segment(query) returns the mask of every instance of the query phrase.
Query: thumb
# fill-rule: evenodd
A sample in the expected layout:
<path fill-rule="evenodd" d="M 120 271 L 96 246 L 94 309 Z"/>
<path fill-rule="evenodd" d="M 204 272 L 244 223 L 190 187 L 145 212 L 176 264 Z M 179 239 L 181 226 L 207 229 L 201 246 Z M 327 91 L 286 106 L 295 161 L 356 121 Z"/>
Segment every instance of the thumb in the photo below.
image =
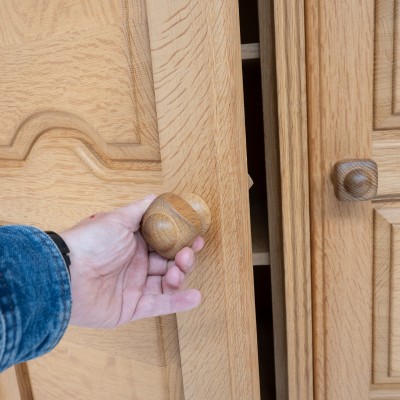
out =
<path fill-rule="evenodd" d="M 137 231 L 139 229 L 142 218 L 147 209 L 157 196 L 154 194 L 152 194 L 143 199 L 127 205 L 115 211 L 122 216 L 125 223 L 128 228 L 133 231 Z"/>

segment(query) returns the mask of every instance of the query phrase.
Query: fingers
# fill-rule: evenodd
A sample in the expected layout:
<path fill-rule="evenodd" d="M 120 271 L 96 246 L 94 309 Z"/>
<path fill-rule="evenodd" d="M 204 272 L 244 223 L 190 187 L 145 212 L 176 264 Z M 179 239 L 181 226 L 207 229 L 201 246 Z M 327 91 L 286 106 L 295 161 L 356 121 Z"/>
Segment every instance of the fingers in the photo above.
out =
<path fill-rule="evenodd" d="M 168 294 L 172 293 L 181 289 L 185 279 L 185 274 L 175 265 L 168 269 L 167 273 L 163 276 L 147 276 L 145 286 L 143 293 L 146 294 Z"/>
<path fill-rule="evenodd" d="M 142 218 L 147 209 L 157 196 L 153 194 L 143 199 L 118 209 L 115 212 L 121 215 L 125 223 L 127 228 L 135 232 L 139 229 Z"/>
<path fill-rule="evenodd" d="M 191 248 L 186 247 L 179 252 L 176 256 L 174 261 L 168 261 L 164 258 L 158 254 L 154 252 L 149 252 L 149 275 L 165 275 L 169 267 L 176 264 L 182 271 L 182 272 L 187 273 L 193 270 L 195 259 L 194 254 L 201 250 L 204 246 L 204 239 L 201 237 L 197 237 L 194 242 Z"/>
<path fill-rule="evenodd" d="M 164 275 L 167 271 L 167 266 L 168 260 L 164 258 L 157 253 L 153 252 L 149 252 L 149 268 L 148 275 Z"/>
<path fill-rule="evenodd" d="M 203 238 L 199 236 L 195 239 L 195 240 L 192 246 L 192 249 L 194 253 L 196 253 L 203 249 L 205 243 Z"/>
<path fill-rule="evenodd" d="M 183 272 L 176 266 L 172 266 L 164 276 L 147 276 L 143 294 L 170 294 L 179 290 L 180 290 L 183 284 L 185 276 Z"/>
<path fill-rule="evenodd" d="M 170 269 L 172 267 L 176 265 L 185 274 L 189 272 L 193 269 L 195 259 L 194 258 L 194 253 L 192 249 L 187 247 L 183 249 L 176 255 L 175 260 L 169 260 L 169 261 L 158 254 L 152 251 L 149 255 L 149 268 L 148 275 L 166 275 Z"/>
<path fill-rule="evenodd" d="M 132 320 L 139 320 L 137 319 L 152 317 L 187 311 L 196 307 L 201 303 L 201 293 L 195 289 L 191 289 L 171 294 L 150 294 L 142 296 L 137 306 Z"/>
<path fill-rule="evenodd" d="M 166 275 L 162 277 L 162 292 L 165 294 L 170 294 L 179 290 L 180 290 L 184 282 L 185 276 L 185 275 L 177 266 L 173 266 L 168 269 L 168 271 Z"/>
<path fill-rule="evenodd" d="M 188 273 L 192 271 L 194 267 L 195 259 L 194 255 L 201 250 L 204 246 L 204 240 L 202 237 L 198 236 L 195 240 L 191 248 L 186 247 L 177 253 L 175 257 L 175 263 L 184 273 Z"/>
<path fill-rule="evenodd" d="M 181 270 L 181 271 L 185 273 L 189 273 L 193 268 L 195 259 L 193 250 L 191 248 L 185 247 L 185 248 L 178 252 L 176 256 L 175 257 L 175 263 Z"/>

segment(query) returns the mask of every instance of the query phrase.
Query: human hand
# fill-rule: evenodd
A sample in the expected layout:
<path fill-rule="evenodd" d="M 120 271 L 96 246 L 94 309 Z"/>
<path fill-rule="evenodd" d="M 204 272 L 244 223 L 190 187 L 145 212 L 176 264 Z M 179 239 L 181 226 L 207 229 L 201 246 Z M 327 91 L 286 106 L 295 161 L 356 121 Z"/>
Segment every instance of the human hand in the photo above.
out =
<path fill-rule="evenodd" d="M 70 249 L 72 306 L 70 324 L 88 327 L 112 328 L 134 320 L 189 310 L 199 305 L 201 301 L 201 294 L 197 289 L 182 290 L 185 275 L 192 270 L 194 263 L 194 254 L 203 248 L 204 242 L 202 238 L 198 237 L 191 248 L 186 247 L 176 255 L 175 260 L 169 261 L 149 249 L 139 230 L 141 218 L 156 196 L 150 196 L 145 199 L 107 213 L 99 213 L 89 217 L 70 229 L 60 234 Z"/>

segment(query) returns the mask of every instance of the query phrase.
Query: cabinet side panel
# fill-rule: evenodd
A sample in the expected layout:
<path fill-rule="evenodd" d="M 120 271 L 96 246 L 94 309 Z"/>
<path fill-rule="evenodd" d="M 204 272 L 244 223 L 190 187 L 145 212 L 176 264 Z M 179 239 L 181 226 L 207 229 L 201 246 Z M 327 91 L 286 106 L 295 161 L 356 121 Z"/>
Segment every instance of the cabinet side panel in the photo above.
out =
<path fill-rule="evenodd" d="M 287 348 L 287 398 L 292 399 L 313 399 L 312 352 L 310 236 L 307 123 L 305 51 L 304 1 L 274 1 L 275 50 L 276 58 L 278 130 L 279 143 L 269 151 L 279 151 L 280 197 L 281 216 L 282 234 L 282 266 L 281 277 L 284 283 L 284 311 Z M 279 368 L 276 373 L 281 374 Z M 275 234 L 271 232 L 270 237 Z M 273 170 L 268 173 L 273 174 Z"/>
<path fill-rule="evenodd" d="M 277 100 L 275 43 L 274 26 L 274 5 L 272 0 L 258 0 L 261 75 L 262 83 L 263 115 L 265 150 L 266 176 L 270 258 L 273 316 L 274 344 L 276 395 L 278 399 L 288 399 L 288 382 L 287 337 L 281 333 L 286 331 L 286 313 L 284 279 L 283 244 L 282 221 L 282 209 L 279 148 L 279 130 L 277 110 Z"/>

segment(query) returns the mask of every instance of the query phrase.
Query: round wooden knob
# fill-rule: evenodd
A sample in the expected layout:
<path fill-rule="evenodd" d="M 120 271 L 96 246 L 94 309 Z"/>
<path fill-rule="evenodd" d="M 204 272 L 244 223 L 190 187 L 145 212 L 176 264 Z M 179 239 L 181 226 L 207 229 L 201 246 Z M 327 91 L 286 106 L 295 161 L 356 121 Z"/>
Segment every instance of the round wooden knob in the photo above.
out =
<path fill-rule="evenodd" d="M 371 200 L 376 196 L 378 183 L 378 171 L 376 163 L 371 160 L 367 159 L 365 160 L 349 160 L 341 161 L 335 164 L 334 171 L 335 194 L 338 199 L 342 201 L 356 201 Z"/>
<path fill-rule="evenodd" d="M 209 208 L 202 198 L 192 193 L 184 194 L 179 196 L 172 193 L 165 193 L 156 198 L 150 206 L 144 215 L 141 224 L 141 231 L 144 238 L 149 245 L 158 253 L 162 256 L 168 259 L 173 259 L 182 248 L 192 245 L 196 237 L 206 233 L 211 223 L 211 216 Z"/>
<path fill-rule="evenodd" d="M 370 189 L 373 182 L 373 178 L 369 172 L 364 170 L 360 168 L 356 168 L 347 174 L 344 180 L 344 186 L 347 192 L 354 197 L 360 197 L 365 195 Z"/>

